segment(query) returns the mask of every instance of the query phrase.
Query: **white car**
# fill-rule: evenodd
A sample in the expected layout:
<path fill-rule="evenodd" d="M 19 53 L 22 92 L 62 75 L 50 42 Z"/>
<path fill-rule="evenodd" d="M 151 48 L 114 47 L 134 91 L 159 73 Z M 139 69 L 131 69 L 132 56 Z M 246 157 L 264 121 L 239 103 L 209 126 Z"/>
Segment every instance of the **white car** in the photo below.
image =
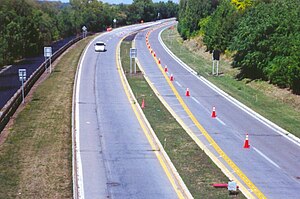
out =
<path fill-rule="evenodd" d="M 104 42 L 99 41 L 94 44 L 95 50 L 97 52 L 102 52 L 106 51 L 106 47 L 105 49 L 106 45 Z"/>

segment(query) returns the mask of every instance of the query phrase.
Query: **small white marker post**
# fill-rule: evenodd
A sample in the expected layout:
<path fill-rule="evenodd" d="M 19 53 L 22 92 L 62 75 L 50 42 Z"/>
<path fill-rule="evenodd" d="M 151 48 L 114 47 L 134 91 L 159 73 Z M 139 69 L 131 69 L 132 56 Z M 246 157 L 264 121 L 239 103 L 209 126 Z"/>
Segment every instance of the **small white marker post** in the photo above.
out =
<path fill-rule="evenodd" d="M 49 66 L 50 70 L 50 74 L 52 71 L 52 65 L 51 61 L 52 53 L 52 47 L 44 47 L 44 56 L 46 61 L 48 57 L 50 62 L 50 68 Z"/>
<path fill-rule="evenodd" d="M 22 103 L 26 102 L 25 101 L 24 87 L 24 83 L 26 80 L 26 69 L 20 69 L 18 70 L 19 74 L 19 81 L 23 82 L 22 83 Z"/>
<path fill-rule="evenodd" d="M 137 57 L 137 49 L 135 48 L 130 48 L 130 75 L 132 72 L 132 59 L 134 59 L 134 74 L 136 74 L 136 60 L 135 60 Z"/>

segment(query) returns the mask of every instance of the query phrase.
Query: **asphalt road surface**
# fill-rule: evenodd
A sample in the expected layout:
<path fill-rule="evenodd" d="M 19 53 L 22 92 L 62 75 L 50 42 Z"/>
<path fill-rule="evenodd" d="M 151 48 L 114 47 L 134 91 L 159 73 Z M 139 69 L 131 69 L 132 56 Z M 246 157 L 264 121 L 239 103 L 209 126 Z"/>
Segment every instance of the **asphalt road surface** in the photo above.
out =
<path fill-rule="evenodd" d="M 26 69 L 27 76 L 27 80 L 33 72 L 45 61 L 43 54 L 39 54 L 41 55 L 36 57 L 27 58 L 23 60 L 18 63 L 8 66 L 7 68 L 3 70 L 0 69 L 0 111 L 4 106 L 6 104 L 22 85 L 19 79 L 18 73 L 18 69 L 23 68 L 21 69 Z M 50 45 L 52 47 L 53 53 L 55 52 L 70 41 L 71 40 L 75 38 L 76 37 L 70 37 L 63 40 L 61 40 Z"/>
<path fill-rule="evenodd" d="M 116 65 L 116 47 L 120 40 L 126 33 L 131 32 L 140 27 L 138 26 L 133 26 L 126 28 L 116 29 L 111 32 L 100 35 L 97 39 L 103 41 L 107 44 L 107 52 L 94 52 L 94 46 L 95 40 L 89 45 L 83 58 L 81 67 L 78 78 L 79 87 L 78 100 L 76 104 L 78 108 L 76 121 L 78 122 L 79 126 L 80 164 L 78 168 L 82 167 L 82 176 L 79 183 L 83 185 L 81 188 L 81 194 L 86 198 L 96 199 L 111 198 L 133 199 L 134 198 L 176 198 L 178 197 L 168 178 L 158 160 L 140 126 L 129 101 L 122 86 L 119 74 Z"/>
<path fill-rule="evenodd" d="M 237 166 L 264 195 L 268 198 L 277 199 L 288 198 L 292 199 L 296 198 L 300 198 L 300 146 L 299 142 L 289 138 L 277 129 L 263 122 L 259 119 L 238 106 L 223 95 L 214 89 L 201 78 L 193 74 L 187 70 L 172 57 L 163 47 L 159 41 L 159 34 L 162 28 L 153 31 L 149 37 L 149 42 L 156 55 L 161 61 L 161 67 L 157 64 L 147 47 L 145 40 L 147 31 L 140 32 L 136 38 L 136 47 L 138 50 L 138 58 L 147 75 L 160 94 L 185 123 L 216 157 L 221 160 L 232 174 L 249 190 L 248 183 L 244 182 L 224 160 L 211 145 L 183 108 L 171 89 L 159 68 L 167 65 L 168 69 L 168 77 L 172 73 L 175 79 L 172 83 L 192 113 L 218 145 Z M 244 149 L 243 145 L 246 133 L 249 133 L 250 149 Z M 216 107 L 217 118 L 211 118 L 212 106 Z M 185 97 L 186 88 L 189 88 L 191 96 Z M 250 190 L 251 193 L 256 197 L 254 193 Z"/>

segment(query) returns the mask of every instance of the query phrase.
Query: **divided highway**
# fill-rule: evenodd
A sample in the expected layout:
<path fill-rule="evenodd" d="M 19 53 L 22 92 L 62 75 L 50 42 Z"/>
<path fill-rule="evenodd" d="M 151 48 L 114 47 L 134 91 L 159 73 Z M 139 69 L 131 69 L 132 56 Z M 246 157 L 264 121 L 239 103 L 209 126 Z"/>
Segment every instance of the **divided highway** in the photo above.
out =
<path fill-rule="evenodd" d="M 117 66 L 116 55 L 117 47 L 122 37 L 126 34 L 142 28 L 147 25 L 138 25 L 129 27 L 117 29 L 99 36 L 93 41 L 87 47 L 81 60 L 77 76 L 75 107 L 75 147 L 76 151 L 75 174 L 75 193 L 78 189 L 78 198 L 89 198 L 93 199 L 114 198 L 130 199 L 135 198 L 178 198 L 179 196 L 173 187 L 160 162 L 155 151 L 151 147 L 135 114 L 132 107 L 132 103 L 128 98 L 124 89 L 122 83 Z M 94 43 L 99 40 L 104 41 L 107 45 L 107 51 L 96 53 L 94 50 Z"/>
<path fill-rule="evenodd" d="M 160 40 L 160 33 L 165 27 L 160 27 L 153 30 L 149 36 L 149 43 L 156 55 L 156 59 L 151 53 L 146 43 L 146 39 L 148 30 L 140 32 L 136 37 L 135 44 L 138 51 L 138 59 L 145 72 L 145 76 L 147 76 L 160 95 L 193 133 L 199 141 L 203 143 L 216 159 L 222 163 L 222 170 L 227 171 L 227 175 L 232 176 L 239 184 L 243 188 L 243 192 L 250 198 L 272 198 L 276 199 L 299 198 L 300 188 L 300 144 L 298 139 L 285 135 L 285 132 L 270 123 L 260 119 L 258 115 L 252 113 L 245 108 L 217 89 L 203 78 L 197 75 L 174 57 L 168 53 L 166 49 Z M 251 147 L 247 149 L 242 148 L 246 133 L 248 133 Z M 211 118 L 212 106 L 216 107 L 217 118 Z M 188 87 L 191 95 L 192 96 L 186 98 L 185 94 Z M 171 82 L 168 79 L 172 73 L 175 81 Z M 165 74 L 163 69 L 166 64 L 169 72 Z M 159 57 L 161 64 L 157 63 Z M 176 24 L 174 23 L 167 25 L 170 26 Z M 180 96 L 176 96 L 177 91 Z"/>

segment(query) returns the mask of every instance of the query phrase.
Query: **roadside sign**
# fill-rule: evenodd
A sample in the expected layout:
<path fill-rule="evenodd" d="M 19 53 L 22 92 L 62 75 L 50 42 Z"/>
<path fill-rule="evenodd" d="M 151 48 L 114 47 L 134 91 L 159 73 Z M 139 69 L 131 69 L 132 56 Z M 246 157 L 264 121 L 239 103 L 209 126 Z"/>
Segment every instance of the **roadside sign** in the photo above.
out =
<path fill-rule="evenodd" d="M 44 47 L 44 57 L 47 58 L 51 57 L 52 55 L 52 47 Z"/>
<path fill-rule="evenodd" d="M 130 48 L 130 58 L 136 58 L 137 56 L 137 49 L 135 48 Z"/>
<path fill-rule="evenodd" d="M 19 81 L 23 82 L 22 83 L 22 99 L 24 100 L 22 100 L 24 104 L 25 100 L 24 87 L 24 81 L 26 81 L 26 69 L 20 69 L 18 70 L 19 76 Z"/>
<path fill-rule="evenodd" d="M 20 69 L 18 70 L 19 74 L 19 81 L 23 82 L 26 81 L 26 69 Z"/>
<path fill-rule="evenodd" d="M 213 57 L 212 55 L 213 60 L 215 60 L 219 61 L 220 59 L 220 52 L 221 54 L 220 50 L 213 50 L 212 53 Z"/>
<path fill-rule="evenodd" d="M 137 53 L 137 49 L 135 48 L 130 48 L 130 75 L 132 72 L 132 58 L 134 61 L 134 72 L 136 75 L 136 63 Z"/>
<path fill-rule="evenodd" d="M 84 32 L 87 31 L 87 27 L 85 26 L 83 26 L 82 29 Z"/>
<path fill-rule="evenodd" d="M 44 52 L 45 62 L 46 60 L 46 59 L 50 58 L 50 74 L 52 71 L 51 59 L 52 53 L 52 47 L 44 47 Z M 45 66 L 46 67 L 47 67 L 46 63 Z"/>

